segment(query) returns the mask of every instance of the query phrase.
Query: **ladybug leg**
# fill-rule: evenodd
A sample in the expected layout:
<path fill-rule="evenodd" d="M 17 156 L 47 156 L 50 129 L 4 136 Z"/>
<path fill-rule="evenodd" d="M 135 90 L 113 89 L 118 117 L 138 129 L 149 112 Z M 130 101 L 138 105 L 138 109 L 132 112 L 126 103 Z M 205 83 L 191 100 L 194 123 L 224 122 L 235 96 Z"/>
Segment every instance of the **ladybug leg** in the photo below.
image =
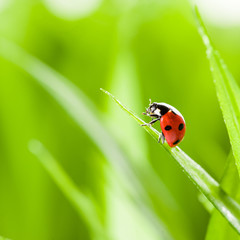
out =
<path fill-rule="evenodd" d="M 150 114 L 147 116 L 153 117 L 151 118 L 156 118 L 160 119 L 160 116 L 156 114 Z"/>
<path fill-rule="evenodd" d="M 140 125 L 143 126 L 151 125 L 161 119 L 159 118 L 155 119 L 154 118 L 151 122 Z"/>
<path fill-rule="evenodd" d="M 162 139 L 162 143 L 163 145 L 165 141 L 165 137 L 163 133 L 160 133 L 158 140 L 158 144 Z"/>
<path fill-rule="evenodd" d="M 156 122 L 160 120 L 160 118 L 155 118 L 157 119 L 154 119 L 150 122 L 148 123 L 151 125 Z"/>

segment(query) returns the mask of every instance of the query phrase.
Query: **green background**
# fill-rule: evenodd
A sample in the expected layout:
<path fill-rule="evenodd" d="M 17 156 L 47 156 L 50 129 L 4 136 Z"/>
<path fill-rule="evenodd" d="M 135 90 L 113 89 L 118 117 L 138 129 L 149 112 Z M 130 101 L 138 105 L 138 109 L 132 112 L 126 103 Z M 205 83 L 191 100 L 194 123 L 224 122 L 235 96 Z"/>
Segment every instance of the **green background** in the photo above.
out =
<path fill-rule="evenodd" d="M 186 1 L 127 1 L 104 0 L 96 10 L 88 15 L 72 19 L 57 15 L 47 7 L 44 1 L 30 0 L 13 0 L 0 11 L 0 33 L 2 37 L 13 42 L 63 75 L 78 87 L 93 102 L 97 111 L 85 102 L 96 118 L 115 140 L 120 149 L 126 155 L 132 169 L 140 178 L 145 189 L 150 192 L 151 204 L 147 206 L 156 214 L 158 224 L 175 239 L 204 239 L 210 215 L 199 200 L 199 192 L 167 153 L 131 119 L 116 106 L 98 89 L 103 88 L 112 93 L 126 105 L 146 121 L 151 120 L 141 114 L 149 104 L 149 100 L 171 104 L 183 114 L 187 126 L 185 138 L 180 147 L 212 175 L 217 181 L 221 179 L 230 147 L 229 141 L 217 99 L 203 44 L 198 34 L 190 4 Z M 107 233 L 114 239 L 167 239 L 152 223 L 144 211 L 135 204 L 139 199 L 132 199 L 120 182 L 120 178 L 125 179 L 129 185 L 134 187 L 134 183 L 124 176 L 124 172 L 112 167 L 88 134 L 80 128 L 52 96 L 47 93 L 30 75 L 0 55 L 0 234 L 12 239 L 27 240 L 58 240 L 93 239 L 91 230 L 49 176 L 40 163 L 28 150 L 29 141 L 34 138 L 39 139 L 54 156 L 83 193 L 90 194 L 95 201 Z M 217 27 L 206 21 L 207 28 L 214 43 L 236 79 L 240 76 L 239 62 L 240 52 L 239 44 L 240 32 L 238 27 Z M 4 49 L 14 54 L 13 49 Z M 158 122 L 154 126 L 160 130 Z"/>

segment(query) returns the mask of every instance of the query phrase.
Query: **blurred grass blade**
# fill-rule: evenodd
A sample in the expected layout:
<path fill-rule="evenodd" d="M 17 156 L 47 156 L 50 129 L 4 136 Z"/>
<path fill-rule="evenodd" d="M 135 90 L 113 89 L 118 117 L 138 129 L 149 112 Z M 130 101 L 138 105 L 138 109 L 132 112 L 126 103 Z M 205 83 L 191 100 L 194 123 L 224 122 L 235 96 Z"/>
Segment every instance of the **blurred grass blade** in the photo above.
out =
<path fill-rule="evenodd" d="M 180 149 L 179 147 L 171 148 L 165 143 L 163 145 L 165 150 L 167 150 L 180 166 L 182 169 L 197 187 L 207 198 L 219 211 L 228 221 L 236 230 L 240 234 L 240 205 L 233 199 L 229 196 L 220 188 L 219 183 L 215 180 L 199 165 Z M 101 89 L 104 93 L 110 96 L 125 112 L 141 125 L 146 123 L 138 117 L 131 111 L 127 109 L 124 105 L 111 94 L 105 90 Z M 143 127 L 157 142 L 160 133 L 157 130 L 150 126 L 145 126 Z"/>
<path fill-rule="evenodd" d="M 198 30 L 206 47 L 207 51 L 207 56 L 210 63 L 210 67 L 214 81 L 216 89 L 218 100 L 222 111 L 223 117 L 225 122 L 232 147 L 233 152 L 236 162 L 238 169 L 240 175 L 240 130 L 239 126 L 240 118 L 240 92 L 239 87 L 226 66 L 224 62 L 220 57 L 219 53 L 215 50 L 211 42 L 197 8 L 196 6 L 195 9 L 196 17 L 198 25 Z"/>
<path fill-rule="evenodd" d="M 208 240 L 239 240 L 240 236 L 234 231 L 226 220 L 219 212 L 215 209 L 212 214 L 208 226 L 207 234 L 205 239 Z M 220 185 L 226 192 L 228 194 L 239 202 L 240 200 L 240 185 L 238 172 L 234 162 L 234 158 L 232 154 L 233 153 L 230 153 L 228 158 L 227 165 L 225 172 Z"/>
<path fill-rule="evenodd" d="M 100 120 L 101 116 L 98 110 L 86 95 L 70 81 L 50 67 L 48 66 L 38 59 L 24 51 L 24 50 L 13 43 L 4 39 L 0 39 L 0 55 L 9 61 L 15 64 L 26 71 L 30 75 L 59 103 L 78 125 L 78 126 L 86 132 L 116 171 L 119 175 L 120 179 L 128 193 L 138 206 L 158 233 L 166 239 L 172 239 L 171 235 L 162 221 L 154 211 L 150 197 L 148 193 L 143 187 L 135 173 L 132 169 L 125 155 L 118 146 L 115 141 L 108 132 Z M 162 198 L 165 202 L 167 207 L 169 202 L 176 202 L 172 199 L 172 195 L 169 192 Z M 162 191 L 164 192 L 165 187 Z"/>
<path fill-rule="evenodd" d="M 215 208 L 212 204 L 206 197 L 203 193 L 200 192 L 198 196 L 198 199 L 199 201 L 210 214 L 212 214 L 212 213 L 215 209 Z"/>
<path fill-rule="evenodd" d="M 82 193 L 72 181 L 66 173 L 58 163 L 48 151 L 40 142 L 36 140 L 32 140 L 29 145 L 29 148 L 32 153 L 37 156 L 37 157 L 59 188 L 73 205 L 79 214 L 84 220 L 88 225 L 92 233 L 99 235 L 100 239 L 104 234 L 103 228 L 100 223 L 100 218 L 97 216 L 96 205 L 93 200 Z"/>

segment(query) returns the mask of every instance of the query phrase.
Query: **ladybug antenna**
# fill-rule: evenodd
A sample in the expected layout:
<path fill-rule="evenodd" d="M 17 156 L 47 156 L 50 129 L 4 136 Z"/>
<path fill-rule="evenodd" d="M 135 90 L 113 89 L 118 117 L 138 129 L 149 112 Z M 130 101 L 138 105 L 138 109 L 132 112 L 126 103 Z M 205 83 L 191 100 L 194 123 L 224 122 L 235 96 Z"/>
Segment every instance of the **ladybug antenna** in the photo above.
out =
<path fill-rule="evenodd" d="M 151 105 L 151 99 L 149 99 L 149 105 Z"/>

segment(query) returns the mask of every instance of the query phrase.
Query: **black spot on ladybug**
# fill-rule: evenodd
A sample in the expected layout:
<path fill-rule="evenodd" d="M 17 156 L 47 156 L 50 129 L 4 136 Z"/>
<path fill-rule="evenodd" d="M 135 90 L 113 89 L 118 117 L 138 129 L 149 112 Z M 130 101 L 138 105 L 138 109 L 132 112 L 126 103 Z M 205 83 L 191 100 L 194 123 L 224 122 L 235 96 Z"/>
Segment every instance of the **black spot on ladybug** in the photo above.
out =
<path fill-rule="evenodd" d="M 172 129 L 173 128 L 169 125 L 168 124 L 165 128 L 166 131 L 168 131 Z"/>
<path fill-rule="evenodd" d="M 178 130 L 179 128 L 180 132 L 184 127 L 184 124 L 183 123 L 179 124 Z"/>
<path fill-rule="evenodd" d="M 173 145 L 175 145 L 181 141 L 179 140 L 178 140 L 174 142 Z"/>

